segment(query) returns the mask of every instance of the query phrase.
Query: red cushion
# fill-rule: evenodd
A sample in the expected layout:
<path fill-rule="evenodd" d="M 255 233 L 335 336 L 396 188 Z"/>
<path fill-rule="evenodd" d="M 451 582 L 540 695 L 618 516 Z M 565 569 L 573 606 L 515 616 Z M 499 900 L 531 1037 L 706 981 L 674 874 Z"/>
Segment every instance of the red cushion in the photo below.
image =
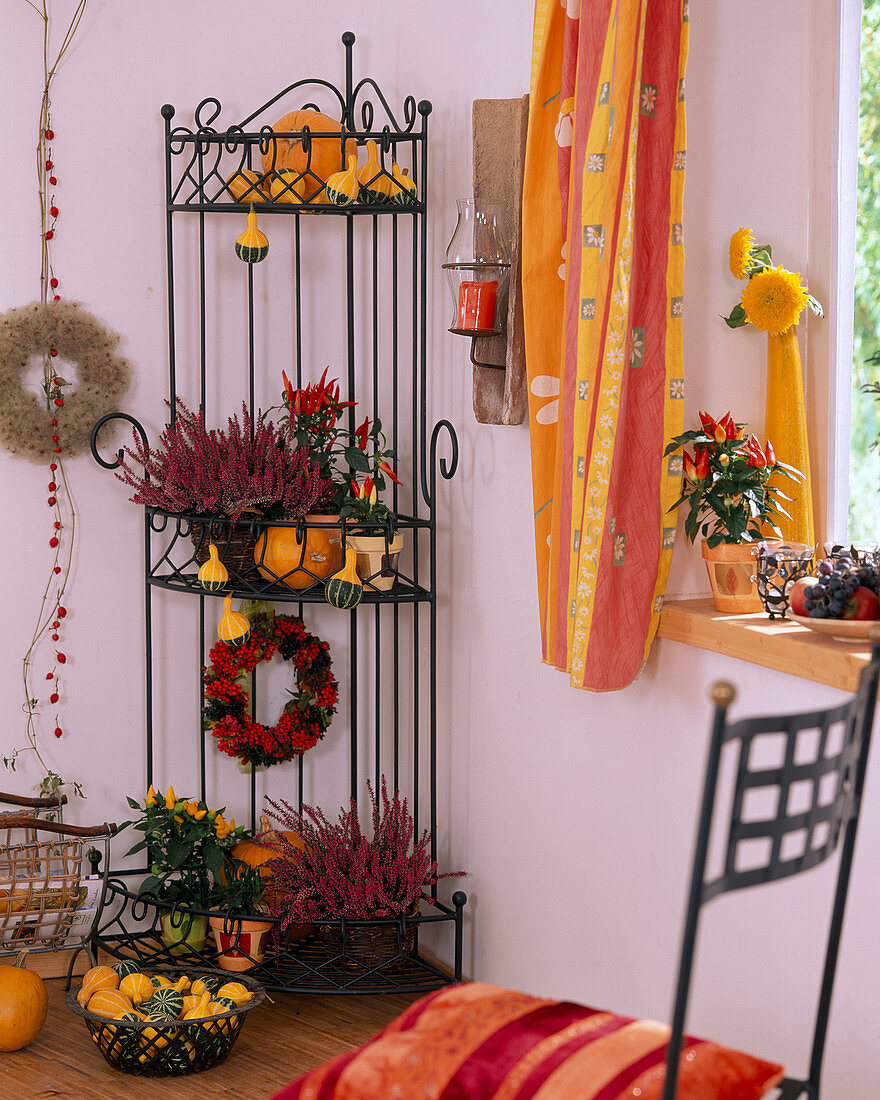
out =
<path fill-rule="evenodd" d="M 444 988 L 417 1001 L 369 1042 L 314 1069 L 279 1092 L 273 1100 L 553 1100 L 661 1100 L 670 1027 L 657 1022 L 637 1020 L 567 1002 L 537 998 L 481 983 L 468 983 Z M 782 1067 L 689 1035 L 684 1042 L 676 1100 L 757 1100 L 782 1079 Z"/>

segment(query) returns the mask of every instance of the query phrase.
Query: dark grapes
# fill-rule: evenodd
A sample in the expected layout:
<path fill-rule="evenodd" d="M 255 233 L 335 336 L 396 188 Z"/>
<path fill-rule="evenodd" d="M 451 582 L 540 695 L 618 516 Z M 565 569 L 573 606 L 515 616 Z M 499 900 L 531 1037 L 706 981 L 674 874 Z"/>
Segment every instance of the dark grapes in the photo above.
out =
<path fill-rule="evenodd" d="M 815 618 L 842 618 L 846 604 L 859 586 L 867 588 L 880 596 L 880 567 L 875 562 L 853 556 L 842 555 L 836 558 L 822 560 L 817 567 L 817 582 L 805 591 L 804 609 L 809 616 Z"/>

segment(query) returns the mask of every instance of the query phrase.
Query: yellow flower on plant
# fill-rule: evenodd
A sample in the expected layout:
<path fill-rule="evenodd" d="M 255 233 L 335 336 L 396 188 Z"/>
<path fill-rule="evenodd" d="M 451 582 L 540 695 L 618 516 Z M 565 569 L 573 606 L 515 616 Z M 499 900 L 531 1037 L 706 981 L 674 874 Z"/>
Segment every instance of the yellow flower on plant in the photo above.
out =
<path fill-rule="evenodd" d="M 742 293 L 742 306 L 748 321 L 758 328 L 776 335 L 781 334 L 797 323 L 801 313 L 808 303 L 806 289 L 801 285 L 799 273 L 789 272 L 780 267 L 766 269 L 752 276 Z"/>
<path fill-rule="evenodd" d="M 740 228 L 731 236 L 729 250 L 729 261 L 730 271 L 736 279 L 743 279 L 746 275 L 750 261 L 750 254 L 753 244 L 752 229 Z"/>

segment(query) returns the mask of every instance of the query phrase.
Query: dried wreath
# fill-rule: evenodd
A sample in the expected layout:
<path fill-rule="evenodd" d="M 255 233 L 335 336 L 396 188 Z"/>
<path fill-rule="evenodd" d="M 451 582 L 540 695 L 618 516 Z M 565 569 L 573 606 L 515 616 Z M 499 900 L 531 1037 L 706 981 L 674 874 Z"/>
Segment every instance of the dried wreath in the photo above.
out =
<path fill-rule="evenodd" d="M 120 337 L 105 328 L 97 318 L 73 300 L 44 303 L 37 302 L 11 309 L 0 316 L 0 442 L 13 454 L 39 462 L 51 461 L 60 447 L 68 457 L 88 447 L 94 424 L 103 416 L 116 410 L 129 384 L 130 370 L 127 362 L 115 354 Z M 78 383 L 63 396 L 64 418 L 58 418 L 36 395 L 25 390 L 21 383 L 33 356 L 51 355 L 77 365 Z"/>
<path fill-rule="evenodd" d="M 217 740 L 220 751 L 251 764 L 268 766 L 290 760 L 314 746 L 329 725 L 336 708 L 338 685 L 331 672 L 329 645 L 308 632 L 300 619 L 290 616 L 259 613 L 251 619 L 251 634 L 244 643 L 236 646 L 220 641 L 210 651 L 210 665 L 203 672 L 206 723 Z M 261 662 L 270 660 L 276 651 L 294 666 L 298 691 L 285 706 L 277 723 L 270 727 L 255 722 L 249 713 L 248 676 Z"/>

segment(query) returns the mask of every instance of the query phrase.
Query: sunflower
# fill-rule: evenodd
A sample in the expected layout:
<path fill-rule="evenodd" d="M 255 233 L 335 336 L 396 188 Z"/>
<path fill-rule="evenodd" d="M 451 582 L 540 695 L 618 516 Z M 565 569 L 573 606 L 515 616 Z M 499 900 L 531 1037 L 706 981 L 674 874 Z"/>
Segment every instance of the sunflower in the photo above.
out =
<path fill-rule="evenodd" d="M 786 331 L 797 322 L 800 314 L 807 304 L 807 292 L 800 282 L 800 274 L 789 272 L 781 267 L 765 269 L 752 277 L 742 292 L 742 306 L 748 322 L 769 333 L 778 335 Z"/>
<path fill-rule="evenodd" d="M 731 237 L 729 249 L 729 264 L 731 272 L 736 279 L 743 279 L 746 275 L 750 262 L 750 253 L 753 246 L 752 230 L 746 228 L 740 228 Z"/>

